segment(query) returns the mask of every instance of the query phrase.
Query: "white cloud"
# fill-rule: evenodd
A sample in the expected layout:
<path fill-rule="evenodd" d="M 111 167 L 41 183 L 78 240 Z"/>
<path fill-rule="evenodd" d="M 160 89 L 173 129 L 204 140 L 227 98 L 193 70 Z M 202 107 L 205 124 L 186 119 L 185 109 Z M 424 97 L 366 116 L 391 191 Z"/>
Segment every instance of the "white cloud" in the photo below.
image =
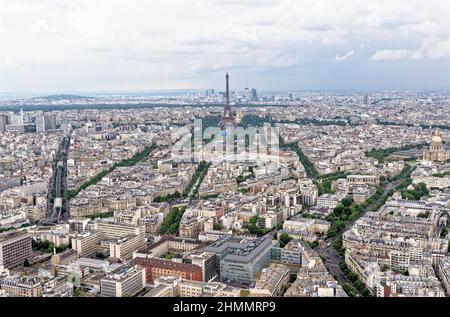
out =
<path fill-rule="evenodd" d="M 450 56 L 450 39 L 446 40 L 448 41 L 443 41 L 438 43 L 432 47 L 428 50 L 428 56 L 433 59 L 448 57 Z"/>
<path fill-rule="evenodd" d="M 356 53 L 352 50 L 350 51 L 345 54 L 341 56 L 337 54 L 336 55 L 335 60 L 338 61 L 343 61 L 350 57 L 354 55 Z"/>
<path fill-rule="evenodd" d="M 397 60 L 404 59 L 410 57 L 413 52 L 408 50 L 380 50 L 375 53 L 375 54 L 371 56 L 371 59 L 376 61 L 389 60 Z"/>
<path fill-rule="evenodd" d="M 380 61 L 383 60 L 393 60 L 408 59 L 415 60 L 427 58 L 436 59 L 450 57 L 450 39 L 443 41 L 437 41 L 434 39 L 427 38 L 423 40 L 422 45 L 418 49 L 414 50 L 378 50 L 375 54 L 371 56 L 371 59 Z"/>
<path fill-rule="evenodd" d="M 166 88 L 186 88 L 211 85 L 211 78 L 215 76 L 220 84 L 223 76 L 216 76 L 225 69 L 241 71 L 240 77 L 247 85 L 264 77 L 267 87 L 276 87 L 282 77 L 292 76 L 296 69 L 302 69 L 302 75 L 306 78 L 320 67 L 327 69 L 333 62 L 346 60 L 342 67 L 356 68 L 363 59 L 349 58 L 356 53 L 351 49 L 360 48 L 357 55 L 369 58 L 366 54 L 381 48 L 401 47 L 409 50 L 383 50 L 376 52 L 372 59 L 414 59 L 444 58 L 448 56 L 448 40 L 450 36 L 450 14 L 447 2 L 438 0 L 306 0 L 246 0 L 173 0 L 159 1 L 137 0 L 60 0 L 0 0 L 0 90 L 68 89 L 101 88 L 106 85 L 112 89 L 121 89 L 125 83 L 130 87 L 158 88 L 171 80 L 174 86 Z M 330 78 L 340 78 L 339 74 L 327 73 Z M 410 51 L 420 43 L 425 43 L 423 47 Z M 337 51 L 342 53 L 330 59 Z"/>

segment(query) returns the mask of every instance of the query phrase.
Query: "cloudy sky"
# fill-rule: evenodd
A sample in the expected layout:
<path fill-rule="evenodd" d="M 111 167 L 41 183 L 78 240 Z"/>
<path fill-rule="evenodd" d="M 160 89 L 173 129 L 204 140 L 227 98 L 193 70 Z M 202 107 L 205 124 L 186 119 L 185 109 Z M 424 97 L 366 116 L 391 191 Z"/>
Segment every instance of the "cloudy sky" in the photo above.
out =
<path fill-rule="evenodd" d="M 118 91 L 205 88 L 222 88 L 224 72 L 230 71 L 232 88 L 255 87 L 261 89 L 304 90 L 313 89 L 348 89 L 365 90 L 388 89 L 449 89 L 450 82 L 450 3 L 446 0 L 188 0 L 0 0 L 0 92 Z"/>

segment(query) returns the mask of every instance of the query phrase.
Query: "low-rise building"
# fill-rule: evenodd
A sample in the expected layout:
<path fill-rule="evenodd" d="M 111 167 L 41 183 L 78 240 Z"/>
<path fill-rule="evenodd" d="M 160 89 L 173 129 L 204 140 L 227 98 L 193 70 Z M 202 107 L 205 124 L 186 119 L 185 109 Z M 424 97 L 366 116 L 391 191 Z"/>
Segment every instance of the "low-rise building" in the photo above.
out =
<path fill-rule="evenodd" d="M 261 296 L 274 297 L 282 295 L 283 289 L 287 284 L 289 280 L 289 269 L 286 265 L 280 264 L 272 264 L 267 268 L 263 269 L 260 277 L 257 281 L 255 287 L 250 289 L 250 296 L 254 296 L 257 297 Z"/>
<path fill-rule="evenodd" d="M 450 257 L 446 256 L 440 260 L 437 267 L 437 271 L 443 285 L 446 291 L 447 295 L 449 295 L 450 293 Z"/>
<path fill-rule="evenodd" d="M 240 288 L 233 287 L 219 282 L 204 282 L 182 279 L 181 277 L 169 276 L 161 277 L 155 280 L 155 287 L 143 296 L 146 297 L 240 297 Z"/>
<path fill-rule="evenodd" d="M 111 297 L 125 297 L 134 296 L 143 290 L 144 290 L 146 284 L 145 277 L 145 269 L 137 265 L 127 265 L 119 268 L 107 275 L 101 279 L 101 292 L 102 296 Z"/>
<path fill-rule="evenodd" d="M 255 282 L 257 273 L 262 271 L 263 268 L 267 266 L 271 258 L 271 249 L 278 243 L 269 238 L 253 238 L 230 236 L 225 236 L 204 249 L 208 252 L 216 253 L 216 265 L 218 265 L 221 279 L 245 283 L 250 284 Z"/>
<path fill-rule="evenodd" d="M 40 278 L 36 277 L 31 277 L 14 275 L 6 278 L 0 281 L 0 285 L 2 290 L 10 297 L 42 297 L 44 292 L 43 284 Z"/>
<path fill-rule="evenodd" d="M 188 263 L 181 263 L 166 259 L 150 258 L 143 258 L 137 257 L 133 259 L 132 263 L 137 264 L 145 268 L 146 274 L 146 283 L 153 284 L 155 280 L 161 277 L 166 276 L 175 276 L 180 277 L 184 279 L 189 280 L 203 281 L 203 271 L 201 267 L 197 265 Z"/>
<path fill-rule="evenodd" d="M 76 251 L 79 256 L 87 256 L 93 253 L 97 250 L 102 238 L 102 233 L 98 231 L 94 231 L 90 232 L 77 233 L 72 239 L 72 249 Z"/>

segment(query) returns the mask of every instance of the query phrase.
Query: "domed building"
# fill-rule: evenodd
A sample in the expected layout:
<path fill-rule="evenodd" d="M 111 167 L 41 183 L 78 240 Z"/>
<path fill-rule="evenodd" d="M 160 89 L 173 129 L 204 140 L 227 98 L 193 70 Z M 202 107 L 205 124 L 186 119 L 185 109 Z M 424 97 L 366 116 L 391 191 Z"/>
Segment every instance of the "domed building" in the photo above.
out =
<path fill-rule="evenodd" d="M 450 159 L 450 151 L 445 150 L 443 144 L 441 136 L 441 132 L 437 129 L 435 129 L 432 135 L 432 139 L 429 150 L 425 150 L 423 154 L 423 159 L 429 161 L 446 161 Z"/>

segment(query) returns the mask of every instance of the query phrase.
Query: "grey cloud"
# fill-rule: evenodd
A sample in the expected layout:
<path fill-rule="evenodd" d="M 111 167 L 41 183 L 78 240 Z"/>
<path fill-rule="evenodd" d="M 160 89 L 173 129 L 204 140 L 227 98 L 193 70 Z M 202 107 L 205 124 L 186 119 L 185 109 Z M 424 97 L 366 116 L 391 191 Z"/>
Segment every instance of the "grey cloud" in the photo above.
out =
<path fill-rule="evenodd" d="M 365 76 L 364 71 L 372 67 L 383 69 L 385 63 L 408 63 L 410 71 L 417 71 L 416 80 L 420 85 L 420 75 L 427 72 L 423 65 L 429 63 L 431 71 L 436 69 L 433 63 L 439 60 L 446 68 L 449 56 L 450 12 L 445 10 L 445 1 L 391 0 L 278 0 L 274 1 L 200 0 L 191 1 L 179 0 L 156 1 L 134 0 L 127 1 L 111 0 L 100 1 L 82 0 L 3 0 L 0 15 L 0 89 L 9 90 L 55 89 L 70 88 L 76 89 L 102 87 L 107 83 L 112 90 L 123 86 L 138 87 L 155 85 L 168 84 L 176 86 L 165 88 L 184 88 L 193 86 L 208 86 L 219 72 L 235 70 L 247 87 L 252 83 L 274 88 L 294 88 L 297 84 L 303 87 L 320 85 L 321 73 L 324 86 L 335 84 L 351 87 L 357 83 L 377 84 L 397 83 L 396 75 L 385 76 L 380 72 L 370 71 L 380 78 L 371 82 L 358 78 L 341 79 L 343 73 Z M 83 73 L 74 69 L 89 69 L 89 82 L 83 85 Z M 41 74 L 35 85 L 28 79 L 37 78 L 36 71 Z M 441 82 L 437 74 L 432 81 L 437 85 Z M 57 68 L 59 81 L 52 80 Z M 350 54 L 358 46 L 358 54 Z"/>

